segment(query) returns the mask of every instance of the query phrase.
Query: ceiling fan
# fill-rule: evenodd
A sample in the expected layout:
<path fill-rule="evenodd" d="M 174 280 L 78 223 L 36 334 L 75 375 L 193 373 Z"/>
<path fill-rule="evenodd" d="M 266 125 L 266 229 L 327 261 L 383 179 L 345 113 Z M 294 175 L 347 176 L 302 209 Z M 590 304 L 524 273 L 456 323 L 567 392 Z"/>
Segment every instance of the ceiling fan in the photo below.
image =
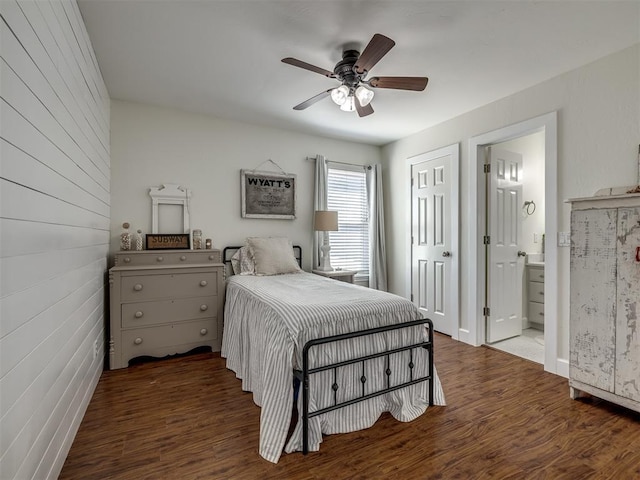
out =
<path fill-rule="evenodd" d="M 392 39 L 380 34 L 375 34 L 362 53 L 353 48 L 345 48 L 342 60 L 335 65 L 333 72 L 290 57 L 284 58 L 282 62 L 314 72 L 341 81 L 341 86 L 322 92 L 295 106 L 293 110 L 303 110 L 328 96 L 345 111 L 357 111 L 359 116 L 363 117 L 372 114 L 374 111 L 370 103 L 375 93 L 366 87 L 421 91 L 427 87 L 428 77 L 401 77 L 377 76 L 365 79 L 371 68 L 396 44 Z"/>

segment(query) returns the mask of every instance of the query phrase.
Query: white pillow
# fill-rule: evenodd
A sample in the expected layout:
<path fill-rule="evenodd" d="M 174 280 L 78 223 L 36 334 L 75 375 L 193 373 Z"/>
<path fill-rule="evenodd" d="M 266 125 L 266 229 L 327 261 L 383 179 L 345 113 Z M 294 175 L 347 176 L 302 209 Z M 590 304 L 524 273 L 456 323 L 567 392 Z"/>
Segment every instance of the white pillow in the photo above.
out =
<path fill-rule="evenodd" d="M 250 250 L 248 246 L 244 246 L 237 250 L 235 254 L 231 257 L 231 262 L 234 274 L 239 275 L 255 275 L 255 263 L 252 255 Z"/>
<path fill-rule="evenodd" d="M 248 237 L 247 241 L 255 262 L 255 273 L 258 275 L 273 275 L 299 272 L 300 269 L 293 252 L 293 246 L 289 239 L 285 237 Z"/>

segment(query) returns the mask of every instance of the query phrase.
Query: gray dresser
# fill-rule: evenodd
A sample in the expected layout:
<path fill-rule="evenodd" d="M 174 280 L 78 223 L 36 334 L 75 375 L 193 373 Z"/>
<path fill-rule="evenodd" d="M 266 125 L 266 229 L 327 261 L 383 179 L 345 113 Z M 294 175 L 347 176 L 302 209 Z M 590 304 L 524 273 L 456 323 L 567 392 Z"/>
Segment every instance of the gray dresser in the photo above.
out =
<path fill-rule="evenodd" d="M 224 266 L 221 262 L 219 250 L 157 250 L 120 252 L 115 255 L 115 266 L 109 270 L 110 298 L 109 369 L 126 368 L 131 359 L 142 356 L 160 357 L 188 351 L 200 346 L 210 346 L 213 351 L 219 351 L 221 346 L 224 281 Z"/>
<path fill-rule="evenodd" d="M 640 194 L 596 197 L 572 200 L 571 229 L 570 302 L 570 361 L 569 382 L 572 398 L 577 398 L 584 392 L 640 412 L 640 338 L 637 333 L 638 314 L 640 310 Z"/>

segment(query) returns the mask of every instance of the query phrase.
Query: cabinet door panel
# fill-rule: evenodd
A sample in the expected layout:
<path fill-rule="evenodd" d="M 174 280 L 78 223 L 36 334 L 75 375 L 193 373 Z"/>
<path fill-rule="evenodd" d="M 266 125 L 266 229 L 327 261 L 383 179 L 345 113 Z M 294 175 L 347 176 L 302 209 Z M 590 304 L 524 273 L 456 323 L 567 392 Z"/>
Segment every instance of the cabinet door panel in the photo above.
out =
<path fill-rule="evenodd" d="M 616 241 L 617 209 L 586 210 L 573 211 L 571 217 L 571 265 L 570 302 L 571 306 L 570 329 L 570 378 L 609 392 L 614 392 L 615 354 L 616 280 Z"/>
<path fill-rule="evenodd" d="M 616 324 L 616 362 L 615 393 L 624 397 L 640 402 L 640 340 L 638 336 L 640 328 L 640 263 L 636 261 L 636 249 L 640 247 L 640 207 L 636 208 L 621 208 L 618 213 L 617 258 L 618 262 L 617 277 L 618 290 Z"/>

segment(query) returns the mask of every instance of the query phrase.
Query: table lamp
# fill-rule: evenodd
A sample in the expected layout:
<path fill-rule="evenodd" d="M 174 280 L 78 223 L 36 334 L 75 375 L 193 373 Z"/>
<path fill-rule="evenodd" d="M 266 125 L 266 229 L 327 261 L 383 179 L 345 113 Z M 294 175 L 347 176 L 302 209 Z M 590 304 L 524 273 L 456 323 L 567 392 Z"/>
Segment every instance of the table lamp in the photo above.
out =
<path fill-rule="evenodd" d="M 321 252 L 320 264 L 317 270 L 324 271 L 332 271 L 333 269 L 330 262 L 330 246 L 329 231 L 338 231 L 338 211 L 315 211 L 314 220 L 314 230 L 317 231 L 324 232 L 322 243 L 320 248 Z"/>

